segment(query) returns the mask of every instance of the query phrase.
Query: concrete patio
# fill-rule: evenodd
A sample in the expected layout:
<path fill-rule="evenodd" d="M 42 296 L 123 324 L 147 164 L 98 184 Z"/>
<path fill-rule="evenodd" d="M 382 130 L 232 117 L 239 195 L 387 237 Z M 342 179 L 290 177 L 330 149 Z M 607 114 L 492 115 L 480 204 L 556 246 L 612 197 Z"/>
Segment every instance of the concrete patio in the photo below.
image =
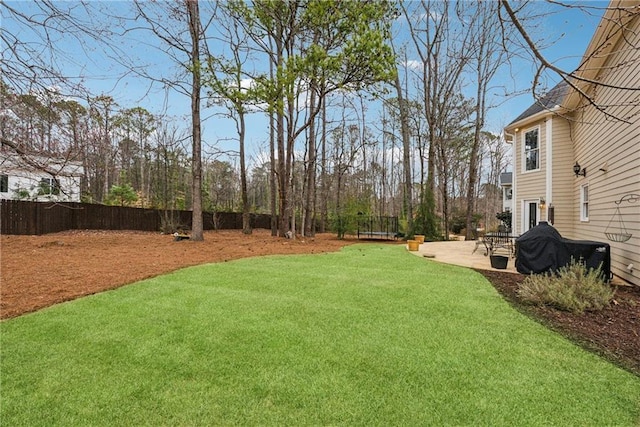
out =
<path fill-rule="evenodd" d="M 491 267 L 489 256 L 484 256 L 485 250 L 484 246 L 480 244 L 474 254 L 476 246 L 476 241 L 462 241 L 450 240 L 452 241 L 432 242 L 426 242 L 420 245 L 418 251 L 411 251 L 412 254 L 439 262 L 478 269 L 498 271 L 518 274 L 515 265 L 515 257 L 509 257 L 508 263 L 506 269 L 495 269 Z M 630 284 L 614 274 L 610 283 L 619 286 L 627 286 Z M 500 250 L 499 255 L 505 255 L 507 254 Z M 404 245 L 408 250 L 408 245 Z"/>
<path fill-rule="evenodd" d="M 435 260 L 435 261 L 478 269 L 517 273 L 515 266 L 515 258 L 509 257 L 508 263 L 506 269 L 493 269 L 491 265 L 489 256 L 485 256 L 485 248 L 481 243 L 474 252 L 476 245 L 476 241 L 453 241 L 431 242 L 426 242 L 420 245 L 418 251 L 411 251 L 414 255 Z M 498 255 L 506 255 L 502 250 Z"/>

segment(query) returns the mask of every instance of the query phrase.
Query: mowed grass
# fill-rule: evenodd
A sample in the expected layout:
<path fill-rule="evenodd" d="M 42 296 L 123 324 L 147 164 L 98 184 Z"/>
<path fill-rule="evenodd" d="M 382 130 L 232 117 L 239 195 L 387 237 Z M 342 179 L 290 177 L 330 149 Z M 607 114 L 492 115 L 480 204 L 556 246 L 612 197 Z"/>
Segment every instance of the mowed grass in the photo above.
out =
<path fill-rule="evenodd" d="M 407 253 L 401 245 L 352 245 L 335 254 L 266 257 L 195 267 L 61 305 L 1 323 L 1 424 L 9 426 L 94 425 L 460 425 L 553 425 L 570 426 L 637 425 L 640 420 L 640 379 L 579 348 L 512 309 L 482 276 L 470 270 L 431 262 Z"/>

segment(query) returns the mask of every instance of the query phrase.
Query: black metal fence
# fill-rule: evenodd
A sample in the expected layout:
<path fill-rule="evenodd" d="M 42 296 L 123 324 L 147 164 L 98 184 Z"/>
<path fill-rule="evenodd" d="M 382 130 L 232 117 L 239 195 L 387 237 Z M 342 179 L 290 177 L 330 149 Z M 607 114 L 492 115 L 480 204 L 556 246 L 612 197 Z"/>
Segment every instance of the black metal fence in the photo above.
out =
<path fill-rule="evenodd" d="M 394 216 L 377 216 L 357 215 L 357 237 L 360 239 L 364 238 L 371 239 L 375 238 L 390 239 L 395 239 L 399 237 L 399 226 L 398 217 Z"/>
<path fill-rule="evenodd" d="M 163 210 L 123 207 L 71 202 L 39 202 L 8 200 L 0 200 L 0 234 L 27 235 L 39 235 L 75 229 L 154 231 L 172 232 L 181 229 L 187 230 L 191 228 L 192 212 L 184 210 Z M 242 214 L 230 212 L 203 212 L 204 230 L 223 229 L 242 229 Z M 267 214 L 251 214 L 251 228 L 271 228 L 271 216 Z"/>

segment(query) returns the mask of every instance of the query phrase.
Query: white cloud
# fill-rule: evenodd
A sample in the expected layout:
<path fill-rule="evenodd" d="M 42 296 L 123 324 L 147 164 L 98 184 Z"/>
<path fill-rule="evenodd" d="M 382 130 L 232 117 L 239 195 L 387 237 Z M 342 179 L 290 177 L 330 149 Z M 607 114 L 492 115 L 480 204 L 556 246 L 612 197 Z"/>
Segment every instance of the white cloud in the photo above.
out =
<path fill-rule="evenodd" d="M 404 65 L 408 68 L 414 70 L 418 70 L 422 69 L 423 65 L 421 61 L 415 60 L 407 60 Z"/>

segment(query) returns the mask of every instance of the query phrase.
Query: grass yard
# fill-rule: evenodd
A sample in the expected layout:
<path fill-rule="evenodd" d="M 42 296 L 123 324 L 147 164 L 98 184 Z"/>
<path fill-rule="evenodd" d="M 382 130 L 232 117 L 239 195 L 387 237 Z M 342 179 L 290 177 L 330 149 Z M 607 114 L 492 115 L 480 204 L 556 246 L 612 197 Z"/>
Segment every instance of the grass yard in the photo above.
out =
<path fill-rule="evenodd" d="M 637 426 L 640 422 L 640 379 L 573 344 L 512 309 L 480 274 L 463 268 L 427 261 L 406 252 L 401 245 L 359 244 L 331 254 L 262 257 L 194 267 L 1 322 L 1 425 L 428 425 L 516 425 Z"/>

